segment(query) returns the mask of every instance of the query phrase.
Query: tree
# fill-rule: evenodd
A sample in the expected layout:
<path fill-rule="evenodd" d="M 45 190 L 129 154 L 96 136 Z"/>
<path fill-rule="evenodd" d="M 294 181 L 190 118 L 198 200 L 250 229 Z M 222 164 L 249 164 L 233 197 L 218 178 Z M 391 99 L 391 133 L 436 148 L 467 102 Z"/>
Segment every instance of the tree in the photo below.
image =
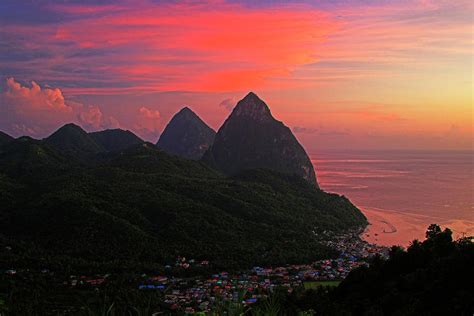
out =
<path fill-rule="evenodd" d="M 432 239 L 437 235 L 440 233 L 441 233 L 441 229 L 439 225 L 435 224 L 430 224 L 426 232 L 426 238 L 428 239 Z"/>

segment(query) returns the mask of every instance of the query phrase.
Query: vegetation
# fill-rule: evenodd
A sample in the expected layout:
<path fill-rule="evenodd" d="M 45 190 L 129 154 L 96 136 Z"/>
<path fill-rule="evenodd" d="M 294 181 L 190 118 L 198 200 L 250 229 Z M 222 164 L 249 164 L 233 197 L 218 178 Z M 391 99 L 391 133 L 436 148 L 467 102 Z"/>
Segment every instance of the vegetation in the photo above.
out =
<path fill-rule="evenodd" d="M 151 144 L 141 144 L 123 151 L 92 156 L 89 150 L 82 157 L 79 145 L 74 150 L 63 152 L 45 142 L 24 137 L 0 146 L 0 274 L 0 313 L 7 315 L 150 315 L 155 312 L 170 313 L 169 307 L 163 305 L 162 293 L 138 290 L 130 273 L 151 271 L 161 273 L 163 263 L 174 261 L 178 255 L 212 261 L 213 268 L 239 269 L 254 265 L 266 265 L 310 261 L 334 255 L 334 251 L 322 245 L 317 237 L 323 231 L 338 232 L 365 225 L 367 219 L 344 197 L 323 192 L 301 178 L 264 170 L 249 170 L 228 178 L 201 163 L 167 155 Z M 474 245 L 470 239 L 452 240 L 451 231 L 431 225 L 424 242 L 414 241 L 407 250 L 393 247 L 388 262 L 376 257 L 369 267 L 355 270 L 337 287 L 319 283 L 315 288 L 277 291 L 267 299 L 249 306 L 225 301 L 216 305 L 215 314 L 242 315 L 472 315 L 474 308 Z M 98 291 L 64 286 L 61 282 L 79 271 L 89 275 L 108 272 L 113 275 Z M 23 269 L 30 272 L 15 277 L 2 272 L 10 268 Z M 39 273 L 44 267 L 55 273 Z"/>
<path fill-rule="evenodd" d="M 213 269 L 237 270 L 256 265 L 272 265 L 307 262 L 335 256 L 336 252 L 322 243 L 323 231 L 337 233 L 367 225 L 363 214 L 344 197 L 323 192 L 301 178 L 261 169 L 249 170 L 229 178 L 199 162 L 168 155 L 152 144 L 142 143 L 127 133 L 115 131 L 91 135 L 70 123 L 43 141 L 25 137 L 9 141 L 0 146 L 0 315 L 150 315 L 152 311 L 169 312 L 169 306 L 163 306 L 162 293 L 138 290 L 136 276 L 142 273 L 164 273 L 164 265 L 175 262 L 178 256 L 210 261 L 209 267 L 195 267 L 193 271 L 179 270 L 183 274 L 209 274 Z M 111 273 L 101 289 L 67 285 L 70 275 L 93 275 Z M 244 306 L 222 302 L 216 311 L 249 312 Z M 111 144 L 122 138 L 137 144 L 125 150 Z M 273 308 L 269 302 L 261 308 Z M 20 272 L 5 273 L 11 268 Z"/>
<path fill-rule="evenodd" d="M 290 294 L 280 295 L 276 304 L 280 311 L 280 315 L 288 315 L 312 311 L 317 315 L 472 315 L 474 311 L 474 244 L 471 238 L 463 238 L 453 242 L 449 228 L 442 231 L 438 225 L 431 225 L 427 232 L 427 239 L 423 242 L 415 241 L 405 250 L 394 246 L 391 251 L 390 258 L 386 261 L 376 257 L 369 267 L 362 267 L 352 271 L 346 279 L 337 287 L 319 287 L 315 289 L 305 290 L 301 289 Z"/>
<path fill-rule="evenodd" d="M 342 282 L 338 280 L 324 280 L 322 281 L 317 281 L 305 282 L 304 284 L 304 288 L 308 290 L 311 289 L 317 289 L 320 287 L 336 287 Z"/>
<path fill-rule="evenodd" d="M 13 140 L 13 139 L 14 138 L 9 135 L 1 131 L 0 132 L 0 146 L 5 144 Z"/>
<path fill-rule="evenodd" d="M 109 152 L 115 152 L 124 150 L 132 146 L 137 145 L 144 143 L 144 141 L 134 134 L 132 132 L 119 129 L 110 129 L 102 131 L 94 132 L 89 134 L 96 143 L 100 145 L 104 149 Z"/>
<path fill-rule="evenodd" d="M 0 148 L 0 247 L 11 247 L 11 251 L 0 254 L 0 265 L 5 268 L 13 267 L 20 268 L 29 266 L 54 268 L 87 269 L 96 273 L 102 271 L 158 269 L 166 262 L 173 262 L 178 255 L 210 261 L 215 268 L 236 269 L 257 264 L 262 265 L 308 262 L 333 256 L 335 252 L 322 244 L 315 233 L 325 230 L 337 232 L 365 225 L 366 219 L 346 198 L 318 190 L 300 178 L 263 170 L 248 171 L 233 178 L 227 178 L 201 163 L 167 155 L 151 144 L 141 144 L 124 151 L 91 156 L 90 146 L 84 146 L 77 140 L 64 152 L 46 142 L 23 137 Z M 84 135 L 71 126 L 74 134 Z"/>

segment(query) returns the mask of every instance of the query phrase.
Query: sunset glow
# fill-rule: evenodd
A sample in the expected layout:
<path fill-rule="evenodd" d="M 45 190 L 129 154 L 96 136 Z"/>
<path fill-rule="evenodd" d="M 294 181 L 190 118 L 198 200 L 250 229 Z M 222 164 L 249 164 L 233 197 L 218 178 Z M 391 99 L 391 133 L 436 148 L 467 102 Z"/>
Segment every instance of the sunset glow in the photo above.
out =
<path fill-rule="evenodd" d="M 263 1 L 256 5 L 251 1 L 206 1 L 168 2 L 148 0 L 132 1 L 7 1 L 0 3 L 0 71 L 2 77 L 0 103 L 0 129 L 14 136 L 29 135 L 42 138 L 66 122 L 77 122 L 89 131 L 119 127 L 132 130 L 147 140 L 155 142 L 172 115 L 185 105 L 193 109 L 215 129 L 219 128 L 232 106 L 249 91 L 254 91 L 265 100 L 276 117 L 290 127 L 308 151 L 348 148 L 471 149 L 473 145 L 472 77 L 472 1 L 334 1 L 329 4 L 322 1 L 279 2 Z"/>

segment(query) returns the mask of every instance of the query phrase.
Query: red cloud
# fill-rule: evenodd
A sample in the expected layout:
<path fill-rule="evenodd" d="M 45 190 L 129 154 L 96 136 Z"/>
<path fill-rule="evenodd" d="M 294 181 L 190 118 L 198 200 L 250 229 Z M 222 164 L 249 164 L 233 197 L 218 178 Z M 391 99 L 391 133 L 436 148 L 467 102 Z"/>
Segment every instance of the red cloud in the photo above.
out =
<path fill-rule="evenodd" d="M 316 61 L 315 53 L 328 36 L 339 27 L 339 23 L 324 12 L 307 6 L 280 6 L 276 8 L 249 9 L 241 5 L 225 3 L 173 4 L 142 2 L 135 6 L 122 8 L 118 7 L 103 15 L 73 20 L 59 25 L 54 35 L 46 40 L 50 45 L 61 42 L 75 43 L 77 48 L 102 49 L 112 49 L 116 52 L 111 60 L 103 60 L 101 56 L 89 58 L 89 61 L 102 68 L 106 63 L 108 73 L 113 73 L 115 79 L 141 83 L 134 87 L 134 91 L 163 91 L 176 90 L 199 91 L 230 91 L 254 89 L 267 83 L 269 78 L 289 75 L 294 67 Z M 83 6 L 66 8 L 62 6 L 55 9 L 87 17 L 88 8 Z M 98 10 L 95 6 L 91 12 Z"/>

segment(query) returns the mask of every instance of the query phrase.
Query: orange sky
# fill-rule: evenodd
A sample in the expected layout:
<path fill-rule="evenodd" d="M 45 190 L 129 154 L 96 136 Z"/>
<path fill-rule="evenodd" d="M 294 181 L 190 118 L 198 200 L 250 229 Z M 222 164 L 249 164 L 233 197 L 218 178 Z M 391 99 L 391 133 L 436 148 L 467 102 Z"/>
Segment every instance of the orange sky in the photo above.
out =
<path fill-rule="evenodd" d="M 76 1 L 37 1 L 29 3 L 7 0 L 0 4 L 0 70 L 3 78 L 0 100 L 0 129 L 16 136 L 27 134 L 41 138 L 65 122 L 75 121 L 89 130 L 118 127 L 132 130 L 144 138 L 155 142 L 170 116 L 187 104 L 216 130 L 228 114 L 231 107 L 251 89 L 267 102 L 275 116 L 291 128 L 309 151 L 324 149 L 399 149 L 472 149 L 474 137 L 472 103 L 473 73 L 472 5 L 470 1 L 335 1 L 328 4 L 322 1 L 278 2 L 264 1 L 255 6 L 251 1 L 169 2 L 148 0 L 103 2 L 92 4 Z"/>

